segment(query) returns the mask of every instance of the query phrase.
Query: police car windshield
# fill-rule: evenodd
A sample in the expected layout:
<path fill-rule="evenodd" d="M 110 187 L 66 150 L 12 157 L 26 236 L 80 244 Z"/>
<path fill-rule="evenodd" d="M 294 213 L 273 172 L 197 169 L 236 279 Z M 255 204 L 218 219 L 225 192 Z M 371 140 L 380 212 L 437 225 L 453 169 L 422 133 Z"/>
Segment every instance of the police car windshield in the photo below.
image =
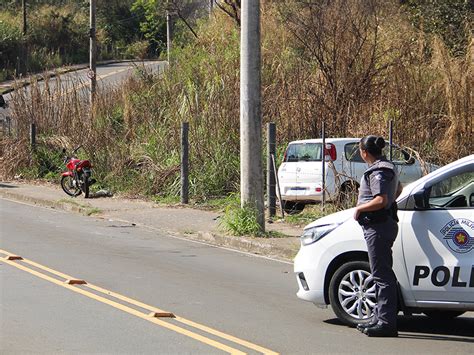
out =
<path fill-rule="evenodd" d="M 288 146 L 285 157 L 285 162 L 292 162 L 305 161 L 309 162 L 316 161 L 322 161 L 322 143 L 293 143 Z"/>

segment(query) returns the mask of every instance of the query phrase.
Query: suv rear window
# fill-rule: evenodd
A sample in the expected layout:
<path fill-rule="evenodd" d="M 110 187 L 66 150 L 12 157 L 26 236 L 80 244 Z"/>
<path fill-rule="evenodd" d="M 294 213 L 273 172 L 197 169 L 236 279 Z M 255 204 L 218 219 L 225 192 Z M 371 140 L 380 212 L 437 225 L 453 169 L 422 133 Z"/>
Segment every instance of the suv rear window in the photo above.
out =
<path fill-rule="evenodd" d="M 289 145 L 286 152 L 284 162 L 288 162 L 309 161 L 307 162 L 316 161 L 322 161 L 322 143 L 295 143 Z"/>

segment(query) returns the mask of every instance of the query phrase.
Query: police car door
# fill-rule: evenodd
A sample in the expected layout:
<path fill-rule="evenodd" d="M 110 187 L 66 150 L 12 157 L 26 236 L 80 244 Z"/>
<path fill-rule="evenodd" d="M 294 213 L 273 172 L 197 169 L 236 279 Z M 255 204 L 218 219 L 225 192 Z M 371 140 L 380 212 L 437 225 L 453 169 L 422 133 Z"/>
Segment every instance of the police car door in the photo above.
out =
<path fill-rule="evenodd" d="M 427 182 L 410 197 L 412 204 L 412 210 L 403 211 L 400 223 L 400 230 L 403 246 L 407 273 L 417 305 L 428 307 L 437 303 L 454 302 L 469 303 L 474 301 L 474 161 L 470 160 L 463 165 L 449 170 Z"/>

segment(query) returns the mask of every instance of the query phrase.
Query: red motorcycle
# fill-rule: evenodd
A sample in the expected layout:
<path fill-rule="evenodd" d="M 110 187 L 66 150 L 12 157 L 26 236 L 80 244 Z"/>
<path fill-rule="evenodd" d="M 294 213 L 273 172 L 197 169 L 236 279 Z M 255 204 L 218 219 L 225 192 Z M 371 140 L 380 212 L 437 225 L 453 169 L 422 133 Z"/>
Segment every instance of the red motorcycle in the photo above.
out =
<path fill-rule="evenodd" d="M 89 188 L 96 180 L 91 179 L 92 169 L 92 165 L 89 160 L 81 160 L 75 157 L 77 150 L 83 146 L 79 146 L 72 151 L 72 157 L 68 156 L 66 153 L 66 149 L 63 149 L 63 153 L 66 154 L 64 163 L 66 166 L 67 170 L 61 174 L 61 186 L 64 192 L 70 196 L 74 197 L 79 196 L 83 191 L 85 198 L 89 198 Z"/>

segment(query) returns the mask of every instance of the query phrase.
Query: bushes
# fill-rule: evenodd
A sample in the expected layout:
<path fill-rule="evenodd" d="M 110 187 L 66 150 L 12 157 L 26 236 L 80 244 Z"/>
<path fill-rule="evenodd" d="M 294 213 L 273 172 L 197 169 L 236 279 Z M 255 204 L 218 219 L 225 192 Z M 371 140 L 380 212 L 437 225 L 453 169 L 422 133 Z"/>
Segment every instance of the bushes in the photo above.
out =
<path fill-rule="evenodd" d="M 149 49 L 149 45 L 148 41 L 138 41 L 133 43 L 132 43 L 127 46 L 125 52 L 125 58 L 132 59 L 138 59 L 142 60 L 146 58 L 148 54 Z"/>
<path fill-rule="evenodd" d="M 11 76 L 17 68 L 18 57 L 22 47 L 22 36 L 19 24 L 17 19 L 8 13 L 0 13 L 0 82 Z"/>
<path fill-rule="evenodd" d="M 33 29 L 29 36 L 30 43 L 40 50 L 52 53 L 58 53 L 61 57 L 63 63 L 82 62 L 87 61 L 88 55 L 88 14 L 84 11 L 80 11 L 75 5 L 65 5 L 60 7 L 46 6 L 39 7 L 35 12 L 30 15 L 30 25 Z"/>

